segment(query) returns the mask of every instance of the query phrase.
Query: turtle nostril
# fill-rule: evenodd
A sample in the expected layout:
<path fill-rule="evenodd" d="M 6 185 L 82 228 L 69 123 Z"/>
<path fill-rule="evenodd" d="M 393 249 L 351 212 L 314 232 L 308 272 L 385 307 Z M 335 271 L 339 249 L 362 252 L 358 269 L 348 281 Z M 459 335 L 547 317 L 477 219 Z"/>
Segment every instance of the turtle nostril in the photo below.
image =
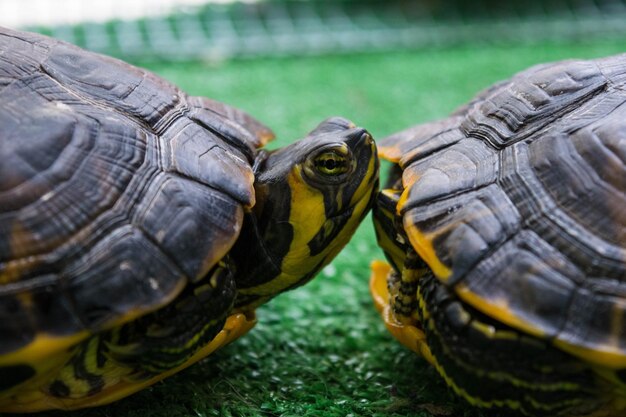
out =
<path fill-rule="evenodd" d="M 354 141 L 359 142 L 357 143 L 363 142 L 367 142 L 372 140 L 371 136 L 367 130 L 363 128 L 358 128 L 349 133 L 349 137 Z"/>
<path fill-rule="evenodd" d="M 367 132 L 364 132 L 361 137 L 361 141 L 362 139 L 366 145 L 372 145 L 373 143 L 373 139 L 371 135 Z"/>

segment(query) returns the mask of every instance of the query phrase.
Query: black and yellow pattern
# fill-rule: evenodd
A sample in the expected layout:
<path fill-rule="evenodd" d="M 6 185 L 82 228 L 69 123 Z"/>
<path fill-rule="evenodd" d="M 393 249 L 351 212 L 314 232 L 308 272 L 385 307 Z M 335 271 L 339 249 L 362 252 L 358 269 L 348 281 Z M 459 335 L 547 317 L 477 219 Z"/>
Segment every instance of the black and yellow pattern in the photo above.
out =
<path fill-rule="evenodd" d="M 278 293 L 304 284 L 333 259 L 347 242 L 371 207 L 378 185 L 378 163 L 376 147 L 370 135 L 363 129 L 356 127 L 344 119 L 332 118 L 322 124 L 309 135 L 310 139 L 262 156 L 257 166 L 258 170 L 255 185 L 258 203 L 247 216 L 241 239 L 232 252 L 237 268 L 236 278 L 238 289 L 236 307 L 244 311 L 268 300 Z M 319 164 L 320 159 L 331 158 L 336 161 L 340 154 L 345 166 L 330 175 L 328 166 Z M 340 133 L 345 136 L 345 141 L 337 142 L 336 135 Z M 346 181 L 351 177 L 357 177 L 360 181 Z"/>
<path fill-rule="evenodd" d="M 428 358 L 455 392 L 475 406 L 528 416 L 622 416 L 626 411 L 626 389 L 621 375 L 626 371 L 626 229 L 626 130 L 626 54 L 592 61 L 570 61 L 539 65 L 483 91 L 447 119 L 407 129 L 381 141 L 380 154 L 394 163 L 387 189 L 380 192 L 374 212 L 378 240 L 394 270 L 383 277 L 378 265 L 371 288 L 388 327 L 404 344 Z M 384 299 L 381 280 L 387 281 L 389 300 Z"/>
<path fill-rule="evenodd" d="M 274 137 L 270 130 L 242 111 L 207 98 L 191 97 L 161 78 L 142 69 L 43 36 L 0 28 L 0 157 L 0 411 L 30 412 L 54 408 L 71 409 L 101 405 L 125 397 L 194 363 L 248 331 L 255 324 L 254 308 L 277 294 L 306 283 L 340 251 L 370 208 L 377 186 L 378 162 L 375 144 L 366 131 L 341 118 L 329 118 L 302 140 L 275 152 L 258 149 Z"/>
<path fill-rule="evenodd" d="M 224 325 L 235 298 L 235 287 L 230 266 L 226 262 L 221 262 L 206 278 L 185 288 L 176 300 L 163 308 L 105 332 L 95 334 L 67 349 L 65 354 L 41 351 L 38 360 L 31 367 L 34 379 L 28 380 L 25 386 L 16 385 L 14 389 L 5 389 L 0 397 L 0 408 L 7 411 L 23 412 L 54 408 L 78 408 L 88 405 L 103 404 L 125 396 L 161 379 L 173 371 L 182 369 L 249 330 L 254 323 L 254 316 L 231 316 L 229 324 Z M 41 362 L 53 370 L 45 372 L 38 368 Z"/>

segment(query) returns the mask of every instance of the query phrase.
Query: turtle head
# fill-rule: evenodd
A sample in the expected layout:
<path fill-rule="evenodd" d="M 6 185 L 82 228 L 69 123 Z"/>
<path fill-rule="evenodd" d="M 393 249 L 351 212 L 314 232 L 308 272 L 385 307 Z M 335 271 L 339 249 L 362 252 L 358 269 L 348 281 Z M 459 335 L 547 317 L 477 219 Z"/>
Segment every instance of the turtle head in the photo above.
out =
<path fill-rule="evenodd" d="M 237 306 L 241 308 L 253 308 L 281 292 L 304 284 L 332 260 L 348 241 L 370 208 L 378 185 L 378 173 L 379 165 L 375 143 L 367 131 L 342 118 L 332 118 L 323 122 L 305 138 L 284 148 L 268 152 L 262 151 L 255 164 L 255 190 L 257 203 L 246 216 L 241 236 L 232 252 L 237 266 L 236 277 L 238 292 Z"/>

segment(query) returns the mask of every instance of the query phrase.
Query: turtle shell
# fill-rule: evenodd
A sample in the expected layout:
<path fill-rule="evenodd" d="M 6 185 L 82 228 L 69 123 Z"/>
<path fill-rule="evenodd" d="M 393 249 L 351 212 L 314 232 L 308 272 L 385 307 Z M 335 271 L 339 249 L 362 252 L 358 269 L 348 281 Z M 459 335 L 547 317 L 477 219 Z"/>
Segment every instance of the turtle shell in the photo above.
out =
<path fill-rule="evenodd" d="M 613 368 L 626 368 L 626 54 L 597 60 L 560 62 L 535 66 L 487 89 L 447 119 L 410 128 L 380 142 L 380 155 L 397 163 L 402 170 L 402 193 L 397 205 L 404 229 L 412 245 L 438 278 L 472 306 L 499 321 L 532 335 L 551 340 L 559 347 L 589 361 Z"/>
<path fill-rule="evenodd" d="M 187 281 L 198 280 L 225 255 L 238 237 L 245 207 L 254 205 L 252 164 L 257 148 L 273 137 L 270 131 L 242 111 L 208 99 L 188 96 L 173 85 L 145 70 L 42 36 L 2 29 L 0 33 L 0 341 L 1 363 L 11 363 L 13 355 L 43 339 L 46 350 L 56 346 L 51 340 L 68 340 L 56 347 L 72 344 L 83 335 L 117 325 L 165 305 L 179 293 Z"/>

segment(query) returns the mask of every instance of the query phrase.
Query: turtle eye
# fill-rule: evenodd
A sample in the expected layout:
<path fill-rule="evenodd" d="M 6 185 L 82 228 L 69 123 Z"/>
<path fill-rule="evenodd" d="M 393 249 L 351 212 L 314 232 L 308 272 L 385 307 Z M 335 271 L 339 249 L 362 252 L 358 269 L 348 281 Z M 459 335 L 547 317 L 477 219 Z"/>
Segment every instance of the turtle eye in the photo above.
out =
<path fill-rule="evenodd" d="M 340 175 L 347 172 L 350 168 L 348 159 L 344 156 L 332 151 L 320 153 L 314 160 L 314 166 L 318 172 L 324 175 L 331 176 Z"/>

